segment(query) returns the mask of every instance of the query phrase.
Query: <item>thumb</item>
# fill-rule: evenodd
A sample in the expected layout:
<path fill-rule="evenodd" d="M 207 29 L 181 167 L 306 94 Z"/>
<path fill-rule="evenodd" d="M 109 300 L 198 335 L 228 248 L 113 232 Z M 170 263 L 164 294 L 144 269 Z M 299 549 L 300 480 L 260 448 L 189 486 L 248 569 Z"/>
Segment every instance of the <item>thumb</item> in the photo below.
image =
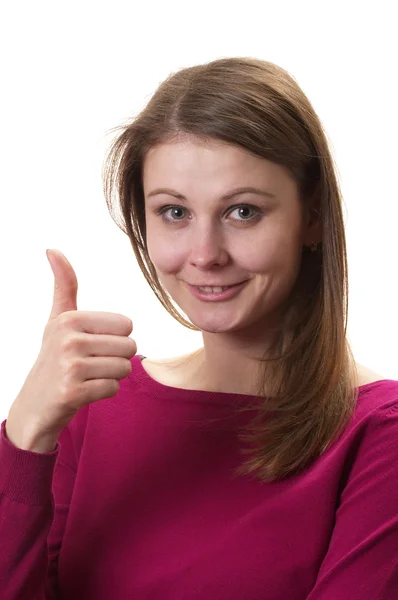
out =
<path fill-rule="evenodd" d="M 49 320 L 50 321 L 56 318 L 64 312 L 68 311 L 77 310 L 77 299 L 78 281 L 74 270 L 69 262 L 61 252 L 50 248 L 46 253 L 54 275 L 54 288 L 53 303 Z"/>

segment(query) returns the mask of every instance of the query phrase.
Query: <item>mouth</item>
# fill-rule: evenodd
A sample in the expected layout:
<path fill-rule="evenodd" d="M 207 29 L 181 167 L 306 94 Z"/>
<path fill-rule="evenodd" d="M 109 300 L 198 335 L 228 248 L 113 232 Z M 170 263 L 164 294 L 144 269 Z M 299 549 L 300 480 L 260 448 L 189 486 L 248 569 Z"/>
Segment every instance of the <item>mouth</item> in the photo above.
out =
<path fill-rule="evenodd" d="M 210 284 L 205 285 L 201 285 L 187 284 L 191 287 L 193 287 L 202 291 L 209 292 L 219 292 L 227 290 L 227 289 L 235 287 L 244 283 L 246 281 L 242 281 L 237 283 L 231 284 L 219 285 L 221 284 L 209 285 Z"/>
<path fill-rule="evenodd" d="M 237 296 L 245 285 L 248 280 L 242 282 L 228 286 L 217 286 L 213 287 L 201 286 L 195 286 L 187 284 L 188 288 L 195 298 L 204 301 L 221 301 L 228 300 Z"/>

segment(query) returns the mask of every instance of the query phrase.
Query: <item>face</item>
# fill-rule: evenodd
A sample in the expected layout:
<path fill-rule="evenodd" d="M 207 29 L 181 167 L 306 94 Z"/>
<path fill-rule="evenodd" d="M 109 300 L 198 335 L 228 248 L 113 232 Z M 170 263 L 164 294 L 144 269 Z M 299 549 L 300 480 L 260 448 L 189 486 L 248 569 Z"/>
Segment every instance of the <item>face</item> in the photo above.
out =
<path fill-rule="evenodd" d="M 239 332 L 247 335 L 272 322 L 282 301 L 288 296 L 298 276 L 301 258 L 302 245 L 309 242 L 304 214 L 298 195 L 298 188 L 286 169 L 274 163 L 254 156 L 237 147 L 218 141 L 205 145 L 194 138 L 189 138 L 177 143 L 166 144 L 151 149 L 145 160 L 143 171 L 148 252 L 160 280 L 172 298 L 193 324 L 203 331 L 215 333 Z M 188 285 L 230 285 L 245 281 L 237 295 L 225 301 L 211 302 L 200 300 L 193 294 Z M 247 192 L 225 199 L 221 198 L 237 188 L 250 186 L 269 193 L 273 197 Z M 159 188 L 169 188 L 168 192 L 152 194 Z"/>

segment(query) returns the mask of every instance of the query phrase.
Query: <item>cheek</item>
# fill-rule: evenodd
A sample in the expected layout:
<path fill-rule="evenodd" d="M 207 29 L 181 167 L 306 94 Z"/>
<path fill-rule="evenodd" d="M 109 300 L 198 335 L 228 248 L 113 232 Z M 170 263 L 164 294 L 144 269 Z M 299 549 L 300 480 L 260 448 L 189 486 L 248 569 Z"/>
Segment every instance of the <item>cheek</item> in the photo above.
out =
<path fill-rule="evenodd" d="M 237 254 L 237 258 L 240 258 L 241 266 L 250 267 L 252 271 L 262 272 L 266 272 L 270 270 L 274 270 L 285 269 L 287 264 L 291 262 L 294 255 L 294 246 L 290 238 L 274 235 L 266 239 L 259 237 L 254 237 L 245 244 Z"/>
<path fill-rule="evenodd" d="M 178 271 L 184 259 L 184 255 L 180 245 L 166 241 L 164 237 L 156 234 L 152 236 L 148 235 L 147 240 L 148 254 L 157 271 L 164 273 L 172 273 Z"/>
<path fill-rule="evenodd" d="M 172 273 L 179 269 L 182 259 L 182 249 L 177 237 L 165 235 L 164 227 L 159 222 L 158 217 L 147 211 L 146 216 L 146 221 L 147 247 L 149 256 L 156 270 L 160 273 Z"/>
<path fill-rule="evenodd" d="M 284 244 L 278 244 L 274 247 L 259 248 L 257 255 L 252 255 L 252 272 L 256 275 L 254 280 L 256 293 L 252 294 L 255 302 L 259 302 L 259 306 L 266 309 L 267 311 L 276 309 L 288 296 L 293 288 L 297 279 L 300 268 L 300 256 L 297 255 L 297 244 L 291 241 L 286 239 Z"/>

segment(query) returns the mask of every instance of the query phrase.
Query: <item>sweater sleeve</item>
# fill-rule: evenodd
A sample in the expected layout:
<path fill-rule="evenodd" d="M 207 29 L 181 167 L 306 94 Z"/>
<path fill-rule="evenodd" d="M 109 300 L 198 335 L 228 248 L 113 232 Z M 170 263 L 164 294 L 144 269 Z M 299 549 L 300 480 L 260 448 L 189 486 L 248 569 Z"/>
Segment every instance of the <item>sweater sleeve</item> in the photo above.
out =
<path fill-rule="evenodd" d="M 1 423 L 0 446 L 0 581 L 1 598 L 9 600 L 56 600 L 58 596 L 57 574 L 58 558 L 61 546 L 77 469 L 77 461 L 70 426 L 63 428 L 54 451 L 47 453 L 38 453 L 17 448 L 6 438 L 5 421 Z"/>
<path fill-rule="evenodd" d="M 327 553 L 320 567 L 316 583 L 306 600 L 392 600 L 396 600 L 398 596 L 398 402 L 386 408 L 379 408 L 372 415 L 368 423 L 366 432 L 361 432 L 352 458 L 353 462 L 337 507 L 334 527 Z"/>

